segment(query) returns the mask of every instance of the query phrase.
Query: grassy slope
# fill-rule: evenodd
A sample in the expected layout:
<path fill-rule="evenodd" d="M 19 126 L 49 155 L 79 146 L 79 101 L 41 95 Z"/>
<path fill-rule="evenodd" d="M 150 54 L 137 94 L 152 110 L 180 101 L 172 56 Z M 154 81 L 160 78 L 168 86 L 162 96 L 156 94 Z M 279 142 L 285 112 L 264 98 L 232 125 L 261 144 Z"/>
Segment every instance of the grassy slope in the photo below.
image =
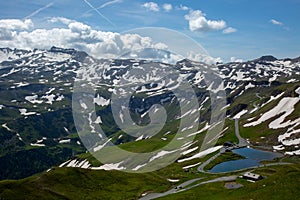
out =
<path fill-rule="evenodd" d="M 187 191 L 161 198 L 160 199 L 176 200 L 183 199 L 200 200 L 198 199 L 209 200 L 213 199 L 216 200 L 233 200 L 237 199 L 241 200 L 256 199 L 270 199 L 274 200 L 276 199 L 281 200 L 285 199 L 294 200 L 298 199 L 300 195 L 300 191 L 297 186 L 300 180 L 300 165 L 294 165 L 290 166 L 280 166 L 258 169 L 254 171 L 266 177 L 266 179 L 259 181 L 255 183 L 252 183 L 239 179 L 236 181 L 244 185 L 244 187 L 237 189 L 228 190 L 224 188 L 224 182 L 214 183 L 199 186 Z"/>
<path fill-rule="evenodd" d="M 158 172 L 142 174 L 133 174 L 114 171 L 105 171 L 101 170 L 97 171 L 88 170 L 73 168 L 54 168 L 49 172 L 16 181 L 0 181 L 0 198 L 3 199 L 106 199 L 127 199 L 137 199 L 145 192 L 163 192 L 177 185 L 169 182 L 166 179 L 172 172 L 178 170 L 177 166 L 173 165 L 168 170 L 164 169 Z M 199 186 L 187 191 L 167 196 L 160 199 L 256 199 L 297 199 L 300 194 L 297 183 L 300 181 L 300 164 L 286 166 L 276 166 L 258 169 L 254 171 L 266 177 L 266 179 L 255 183 L 250 183 L 238 178 L 237 182 L 243 184 L 243 188 L 231 190 L 225 190 L 223 182 L 206 184 Z M 179 173 L 176 177 L 185 180 L 197 177 L 203 176 L 207 178 L 213 178 L 217 175 L 206 175 L 195 173 L 186 173 L 186 177 Z"/>
<path fill-rule="evenodd" d="M 0 196 L 4 199 L 135 199 L 142 194 L 143 191 L 150 191 L 155 188 L 158 191 L 166 190 L 170 184 L 166 180 L 156 176 L 152 173 L 146 174 L 126 174 L 122 172 L 112 171 L 107 172 L 102 170 L 96 171 L 86 170 L 74 168 L 55 168 L 51 171 L 38 176 L 34 176 L 18 181 L 2 181 L 0 185 Z"/>
<path fill-rule="evenodd" d="M 156 192 L 165 191 L 175 185 L 166 181 L 167 178 L 178 179 L 182 182 L 194 178 L 204 176 L 208 178 L 216 177 L 216 175 L 211 175 L 201 174 L 196 171 L 196 167 L 192 168 L 189 172 L 184 172 L 181 167 L 203 161 L 209 158 L 211 155 L 201 159 L 197 159 L 183 163 L 175 163 L 154 173 L 140 174 L 130 174 L 113 171 L 96 171 L 68 168 L 56 168 L 48 173 L 44 173 L 20 180 L 16 181 L 0 181 L 0 198 L 9 199 L 137 199 L 144 191 L 154 191 Z M 169 196 L 163 199 L 200 199 L 251 199 L 266 199 L 270 194 L 273 199 L 293 199 L 300 194 L 297 191 L 297 182 L 299 182 L 299 164 L 287 167 L 285 166 L 271 167 L 267 168 L 268 170 L 256 171 L 262 174 L 268 176 L 268 178 L 255 184 L 251 184 L 247 182 L 241 181 L 246 187 L 235 190 L 225 190 L 222 183 L 214 183 L 203 186 L 181 193 Z M 165 136 L 168 140 L 164 141 L 160 139 L 166 131 L 171 129 L 173 133 L 176 132 L 176 127 L 164 127 L 164 129 L 159 137 L 151 139 L 152 142 L 145 140 L 123 144 L 119 147 L 132 151 L 139 152 L 146 152 L 158 149 L 167 144 L 173 138 L 172 134 Z M 250 129 L 245 129 L 241 126 L 241 132 L 242 136 L 250 137 L 251 141 L 259 140 L 261 136 L 268 136 L 273 137 L 274 131 L 267 130 L 265 122 L 260 126 L 254 127 Z M 226 120 L 225 127 L 229 127 L 225 134 L 217 143 L 221 144 L 226 141 L 237 141 L 234 134 L 234 125 L 232 120 Z M 243 103 L 248 101 L 247 93 L 236 99 L 236 103 Z M 199 140 L 199 146 L 203 138 L 204 134 L 200 134 L 195 139 Z M 270 106 L 278 104 L 274 100 Z M 268 108 L 262 108 L 259 113 Z M 242 118 L 241 123 L 246 123 Z M 296 158 L 295 163 L 300 163 Z M 244 119 L 250 118 L 247 115 Z M 267 187 L 263 187 L 264 183 Z"/>
<path fill-rule="evenodd" d="M 247 119 L 256 118 L 252 120 L 257 120 L 261 114 L 265 113 L 275 107 L 283 97 L 293 97 L 296 95 L 294 91 L 300 84 L 282 84 L 282 85 L 270 87 L 265 87 L 255 88 L 247 90 L 244 94 L 236 98 L 234 102 L 229 109 L 232 109 L 238 105 L 243 104 L 248 104 L 247 110 L 250 111 L 254 109 L 254 105 L 258 106 L 268 101 L 271 96 L 275 96 L 283 92 L 284 92 L 283 96 L 278 99 L 271 102 L 261 107 L 256 111 L 251 114 L 247 114 L 243 116 L 239 121 L 240 126 L 239 127 L 241 136 L 245 138 L 249 138 L 252 144 L 259 146 L 272 146 L 278 144 L 277 140 L 278 136 L 286 131 L 286 129 L 269 129 L 268 125 L 272 121 L 277 118 L 275 117 L 254 127 L 243 127 L 244 124 L 248 123 Z M 300 103 L 296 105 L 295 111 L 285 120 L 294 120 L 299 117 L 299 113 Z M 226 134 L 228 134 L 228 130 Z"/>

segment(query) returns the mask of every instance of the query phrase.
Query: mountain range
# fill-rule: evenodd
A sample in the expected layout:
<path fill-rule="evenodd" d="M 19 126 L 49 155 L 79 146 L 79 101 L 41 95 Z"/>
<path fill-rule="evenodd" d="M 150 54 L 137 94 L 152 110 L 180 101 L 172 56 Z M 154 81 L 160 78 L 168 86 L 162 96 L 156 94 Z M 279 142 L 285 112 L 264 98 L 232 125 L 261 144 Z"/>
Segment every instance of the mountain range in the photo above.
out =
<path fill-rule="evenodd" d="M 185 59 L 173 64 L 135 59 L 95 59 L 83 51 L 53 47 L 49 50 L 28 50 L 0 48 L 0 169 L 0 190 L 0 198 L 13 199 L 12 191 L 19 191 L 15 199 L 21 199 L 21 191 L 28 191 L 33 199 L 41 197 L 28 187 L 40 189 L 47 199 L 72 199 L 89 198 L 89 196 L 72 196 L 72 191 L 80 185 L 75 177 L 83 179 L 81 192 L 104 190 L 117 194 L 121 188 L 127 191 L 121 199 L 139 199 L 144 193 L 165 191 L 179 181 L 184 181 L 191 178 L 206 176 L 198 173 L 195 167 L 217 151 L 212 151 L 200 157 L 195 156 L 203 143 L 210 143 L 205 136 L 221 119 L 222 125 L 213 139 L 216 147 L 221 146 L 226 142 L 238 143 L 239 141 L 235 134 L 235 120 L 238 124 L 240 134 L 251 146 L 283 154 L 281 161 L 292 163 L 288 167 L 282 166 L 267 167 L 257 170 L 268 177 L 265 183 L 270 184 L 282 175 L 291 183 L 299 181 L 299 171 L 300 139 L 298 135 L 300 131 L 300 57 L 292 59 L 278 59 L 272 56 L 263 56 L 257 59 L 244 62 L 218 63 L 210 65 Z M 142 176 L 113 171 L 123 167 L 115 163 L 111 165 L 103 164 L 90 154 L 96 152 L 102 144 L 96 142 L 88 144 L 83 139 L 74 118 L 74 94 L 90 89 L 91 93 L 96 115 L 88 126 L 87 130 L 95 131 L 95 124 L 99 125 L 111 143 L 129 151 L 142 153 L 160 149 L 174 139 L 178 130 L 194 137 L 192 143 L 186 144 L 176 162 L 157 172 L 145 173 L 145 183 L 141 183 Z M 163 125 L 155 136 L 142 131 L 137 135 L 128 135 L 117 123 L 126 121 L 122 96 L 130 95 L 128 112 L 136 126 L 148 126 L 153 119 L 158 125 L 163 119 L 148 109 L 154 109 L 153 105 L 159 105 L 165 108 L 167 116 Z M 198 104 L 195 110 L 189 110 L 185 113 L 180 112 L 182 102 L 192 102 L 189 95 L 178 98 L 176 91 L 182 92 L 185 81 L 194 91 Z M 193 119 L 192 114 L 197 112 L 200 116 L 197 120 L 197 127 L 184 127 L 180 130 L 180 121 L 184 119 Z M 292 199 L 299 195 L 296 186 L 287 185 L 278 181 L 283 195 L 292 191 Z M 89 110 L 90 104 L 81 101 L 77 106 L 83 110 Z M 120 102 L 119 109 L 114 109 L 112 96 L 116 96 Z M 66 184 L 68 179 L 75 181 L 76 187 L 66 186 L 64 191 L 62 184 Z M 245 191 L 265 184 L 254 186 L 243 182 Z M 219 110 L 218 117 L 223 116 L 215 122 L 212 116 L 215 110 Z M 244 198 L 243 194 L 235 192 L 230 198 Z M 249 196 L 261 195 L 265 192 L 249 192 Z M 103 178 L 103 182 L 95 182 L 92 177 Z M 121 180 L 119 187 L 110 178 Z M 187 174 L 183 168 L 194 165 Z M 103 185 L 99 188 L 87 186 L 93 184 Z M 267 185 L 265 195 L 273 189 Z M 131 126 L 131 132 L 136 132 L 135 126 Z M 187 191 L 180 197 L 190 196 Z M 158 116 L 157 121 L 150 115 Z M 8 179 L 17 179 L 9 183 Z M 165 155 L 159 154 L 163 160 Z M 107 195 L 101 199 L 109 199 Z M 132 186 L 130 182 L 136 182 Z M 112 184 L 111 188 L 106 186 Z"/>

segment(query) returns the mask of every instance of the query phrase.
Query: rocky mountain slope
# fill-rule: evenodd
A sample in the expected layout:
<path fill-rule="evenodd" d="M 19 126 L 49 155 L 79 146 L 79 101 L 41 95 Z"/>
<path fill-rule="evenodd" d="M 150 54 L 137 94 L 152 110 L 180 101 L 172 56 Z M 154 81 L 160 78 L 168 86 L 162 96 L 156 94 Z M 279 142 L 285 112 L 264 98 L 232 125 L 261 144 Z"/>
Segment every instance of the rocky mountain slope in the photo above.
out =
<path fill-rule="evenodd" d="M 78 135 L 74 122 L 72 110 L 72 97 L 74 90 L 74 83 L 89 79 L 90 87 L 95 89 L 94 102 L 97 115 L 93 123 L 100 124 L 106 135 L 114 144 L 119 145 L 134 141 L 152 139 L 147 135 L 136 137 L 127 135 L 118 126 L 112 113 L 111 102 L 111 95 L 122 92 L 114 89 L 121 88 L 120 85 L 133 84 L 122 89 L 125 93 L 134 89 L 129 106 L 130 115 L 137 125 L 146 125 L 150 123 L 149 109 L 155 104 L 159 104 L 165 107 L 168 115 L 165 127 L 153 138 L 167 143 L 171 136 L 177 132 L 176 125 L 181 118 L 187 117 L 192 113 L 180 113 L 178 106 L 180 102 L 172 91 L 168 90 L 167 86 L 176 90 L 186 80 L 196 93 L 199 109 L 194 111 L 200 114 L 199 125 L 194 132 L 199 142 L 205 140 L 199 136 L 215 125 L 210 120 L 212 97 L 218 100 L 222 95 L 222 91 L 226 92 L 224 99 L 225 104 L 221 107 L 226 115 L 225 127 L 218 136 L 220 144 L 227 140 L 234 140 L 232 136 L 232 125 L 228 120 L 235 118 L 240 119 L 241 134 L 246 137 L 254 144 L 261 146 L 265 145 L 289 155 L 299 155 L 299 139 L 297 135 L 300 129 L 299 113 L 300 63 L 300 58 L 279 60 L 271 56 L 264 56 L 258 59 L 241 63 L 230 63 L 211 66 L 186 60 L 178 61 L 175 65 L 163 63 L 132 59 L 101 60 L 90 57 L 85 53 L 72 49 L 63 49 L 54 47 L 49 50 L 34 50 L 30 51 L 5 48 L 0 48 L 0 142 L 0 179 L 14 179 L 23 178 L 61 164 L 86 151 Z M 194 144 L 183 150 L 191 150 L 186 154 L 191 154 L 196 147 Z M 86 105 L 81 101 L 80 106 L 84 109 Z M 162 75 L 172 75 L 163 80 Z M 124 115 L 120 112 L 118 118 Z M 89 128 L 93 130 L 92 124 Z M 90 148 L 96 147 L 92 144 Z M 140 147 L 142 152 L 144 147 Z"/>

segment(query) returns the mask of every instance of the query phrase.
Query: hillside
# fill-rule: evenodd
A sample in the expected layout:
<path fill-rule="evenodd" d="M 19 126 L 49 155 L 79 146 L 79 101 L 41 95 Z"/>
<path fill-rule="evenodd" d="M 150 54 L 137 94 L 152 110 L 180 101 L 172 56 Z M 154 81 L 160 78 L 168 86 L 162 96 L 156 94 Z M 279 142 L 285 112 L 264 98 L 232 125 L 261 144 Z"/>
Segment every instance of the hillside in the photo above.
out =
<path fill-rule="evenodd" d="M 0 138 L 1 142 L 0 151 L 0 199 L 137 199 L 148 193 L 164 192 L 184 182 L 195 180 L 184 187 L 191 189 L 164 197 L 161 199 L 178 199 L 185 198 L 196 199 L 200 196 L 217 199 L 226 196 L 227 199 L 269 199 L 292 199 L 299 196 L 296 184 L 299 180 L 299 170 L 300 140 L 298 136 L 300 128 L 299 112 L 300 80 L 300 59 L 278 59 L 271 56 L 265 56 L 251 61 L 219 64 L 211 66 L 185 59 L 174 64 L 132 59 L 96 59 L 83 52 L 72 49 L 63 49 L 54 47 L 49 50 L 35 50 L 31 51 L 6 48 L 0 49 Z M 206 182 L 220 177 L 239 176 L 248 169 L 234 172 L 212 174 L 198 169 L 200 164 L 222 151 L 224 142 L 242 144 L 241 140 L 245 140 L 241 147 L 247 146 L 272 152 L 279 152 L 281 156 L 273 160 L 263 160 L 260 164 L 267 164 L 254 170 L 268 178 L 253 184 L 235 177 L 234 181 L 241 183 L 244 187 L 228 192 L 224 187 L 224 181 Z M 211 167 L 229 159 L 225 156 L 221 156 L 211 162 Z M 148 173 L 139 174 L 119 172 L 112 169 L 132 172 L 136 171 Z M 204 186 L 191 187 L 197 183 Z M 124 154 L 114 147 L 124 150 Z M 232 160 L 242 158 L 233 156 Z M 98 161 L 91 154 L 98 158 L 103 158 Z M 135 153 L 140 153 L 138 158 Z"/>

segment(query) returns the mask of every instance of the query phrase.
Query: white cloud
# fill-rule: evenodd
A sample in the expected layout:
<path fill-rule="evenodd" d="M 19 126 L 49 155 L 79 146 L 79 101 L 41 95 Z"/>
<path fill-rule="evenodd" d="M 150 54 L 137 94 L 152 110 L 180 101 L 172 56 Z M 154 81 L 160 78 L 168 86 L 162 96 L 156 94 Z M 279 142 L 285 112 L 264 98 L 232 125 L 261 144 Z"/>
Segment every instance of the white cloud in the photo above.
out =
<path fill-rule="evenodd" d="M 151 11 L 158 12 L 160 10 L 158 4 L 153 2 L 147 2 L 143 4 L 142 7 L 146 8 Z"/>
<path fill-rule="evenodd" d="M 60 22 L 66 25 L 70 24 L 70 23 L 74 21 L 63 17 L 54 17 L 49 20 L 48 21 L 52 23 Z"/>
<path fill-rule="evenodd" d="M 27 30 L 31 28 L 33 28 L 33 24 L 31 20 L 32 19 L 25 19 L 24 21 L 17 19 L 4 19 L 0 20 L 0 29 L 4 28 L 10 30 Z"/>
<path fill-rule="evenodd" d="M 0 46 L 7 47 L 25 49 L 32 49 L 36 48 L 41 49 L 48 49 L 54 46 L 65 48 L 74 48 L 85 51 L 92 56 L 100 58 L 114 58 L 122 53 L 137 49 L 150 48 L 166 49 L 168 47 L 161 43 L 154 43 L 150 37 L 142 37 L 136 34 L 126 34 L 122 35 L 118 33 L 98 31 L 83 23 L 59 17 L 48 20 L 48 23 L 55 23 L 59 22 L 65 25 L 61 28 L 39 29 L 30 30 L 29 28 L 33 27 L 33 23 L 29 20 L 22 21 L 20 20 L 0 20 Z"/>
<path fill-rule="evenodd" d="M 163 43 L 155 43 L 151 37 L 143 37 L 137 34 L 121 34 L 117 33 L 100 31 L 94 29 L 90 26 L 81 22 L 60 17 L 56 17 L 45 22 L 45 27 L 49 22 L 49 29 L 41 29 L 37 28 L 33 29 L 34 25 L 31 20 L 1 20 L 0 27 L 0 47 L 6 47 L 24 49 L 49 49 L 53 46 L 64 48 L 73 48 L 87 52 L 90 55 L 96 58 L 116 58 L 130 52 L 140 52 L 140 56 L 146 57 L 170 63 L 173 63 L 184 57 L 174 55 L 168 51 L 169 47 Z M 201 61 L 207 63 L 215 63 L 220 61 L 218 58 L 216 59 L 203 54 L 199 54 L 199 52 L 189 52 L 185 57 L 195 61 Z M 52 28 L 56 23 L 60 23 L 58 28 Z"/>
<path fill-rule="evenodd" d="M 194 61 L 198 61 L 203 62 L 207 64 L 211 64 L 222 63 L 223 61 L 220 57 L 216 58 L 212 57 L 208 55 L 196 53 L 192 51 L 191 51 L 186 55 L 188 55 L 187 58 Z"/>
<path fill-rule="evenodd" d="M 17 33 L 17 31 L 22 31 L 31 29 L 34 26 L 31 20 L 29 19 L 24 20 L 24 21 L 17 19 L 3 19 L 1 20 L 0 21 L 0 40 L 2 40 L 7 41 L 5 40 L 10 40 L 15 37 L 15 36 Z"/>
<path fill-rule="evenodd" d="M 170 4 L 163 4 L 163 9 L 167 12 L 171 11 L 173 8 L 174 7 Z"/>
<path fill-rule="evenodd" d="M 224 35 L 225 34 L 229 34 L 232 33 L 237 32 L 237 29 L 236 29 L 232 27 L 229 27 L 223 30 Z"/>
<path fill-rule="evenodd" d="M 283 23 L 274 19 L 271 19 L 270 21 L 273 25 L 277 25 L 282 26 L 283 24 Z"/>
<path fill-rule="evenodd" d="M 80 33 L 84 32 L 89 33 L 91 31 L 91 27 L 87 25 L 80 22 L 71 22 L 68 26 L 71 31 L 74 32 Z"/>
<path fill-rule="evenodd" d="M 238 59 L 235 57 L 231 57 L 230 60 L 232 62 L 243 62 L 243 60 L 242 59 Z"/>
<path fill-rule="evenodd" d="M 189 11 L 191 12 L 187 15 L 185 15 L 185 19 L 189 21 L 189 27 L 191 31 L 205 32 L 212 31 L 221 30 L 227 27 L 225 20 L 217 20 L 219 21 L 214 20 L 210 20 L 206 19 L 206 17 L 204 13 L 201 12 L 203 11 L 197 10 L 193 11 Z"/>
<path fill-rule="evenodd" d="M 182 5 L 180 5 L 177 9 L 181 10 L 186 11 L 190 10 L 190 8 L 186 6 Z"/>

